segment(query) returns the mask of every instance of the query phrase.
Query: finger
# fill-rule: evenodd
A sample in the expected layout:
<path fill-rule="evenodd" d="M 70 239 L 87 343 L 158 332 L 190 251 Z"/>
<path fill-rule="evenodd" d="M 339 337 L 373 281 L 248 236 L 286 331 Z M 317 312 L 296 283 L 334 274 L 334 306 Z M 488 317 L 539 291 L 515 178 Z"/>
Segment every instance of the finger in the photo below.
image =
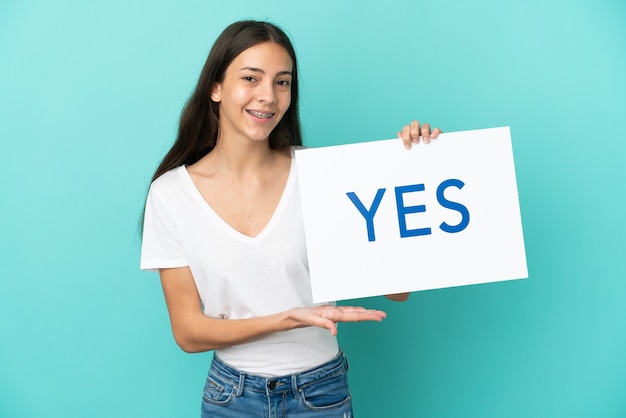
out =
<path fill-rule="evenodd" d="M 335 322 L 353 322 L 370 321 L 374 321 L 381 322 L 386 316 L 384 312 L 371 310 L 367 310 L 363 311 L 346 311 L 338 312 L 337 316 L 333 316 L 332 319 Z"/>
<path fill-rule="evenodd" d="M 313 315 L 306 321 L 309 325 L 328 329 L 334 337 L 337 335 L 337 327 L 335 321 L 329 318 L 334 315 L 329 315 L 327 311 L 322 310 L 318 315 Z"/>
<path fill-rule="evenodd" d="M 410 125 L 410 137 L 412 141 L 415 145 L 419 143 L 420 133 L 420 125 L 419 121 L 412 121 Z"/>
<path fill-rule="evenodd" d="M 421 128 L 421 133 L 422 139 L 425 144 L 427 144 L 429 143 L 431 138 L 430 135 L 430 126 L 428 123 L 424 123 Z"/>
<path fill-rule="evenodd" d="M 336 323 L 332 321 L 328 321 L 326 324 L 325 328 L 326 328 L 330 331 L 331 335 L 336 336 L 338 332 Z"/>
<path fill-rule="evenodd" d="M 399 138 L 401 138 L 406 149 L 410 149 L 411 148 L 410 127 L 409 125 L 405 125 L 404 127 L 403 125 L 402 131 L 398 133 Z"/>
<path fill-rule="evenodd" d="M 431 139 L 433 139 L 437 138 L 439 134 L 443 133 L 442 129 L 436 128 L 432 131 L 431 135 Z"/>
<path fill-rule="evenodd" d="M 361 306 L 355 306 L 341 305 L 336 307 L 338 309 L 345 312 L 354 311 L 359 311 L 361 312 L 369 310 Z"/>
<path fill-rule="evenodd" d="M 385 318 L 387 316 L 384 311 L 368 309 L 360 306 L 338 306 L 337 308 L 341 310 L 342 312 L 347 313 L 354 313 L 359 314 L 363 313 L 369 316 L 373 315 L 379 317 Z"/>
<path fill-rule="evenodd" d="M 378 322 L 382 322 L 386 315 L 378 311 L 368 311 L 364 312 L 355 312 L 346 314 L 350 320 L 350 322 L 375 321 Z M 340 322 L 345 322 L 343 321 L 337 321 Z"/>

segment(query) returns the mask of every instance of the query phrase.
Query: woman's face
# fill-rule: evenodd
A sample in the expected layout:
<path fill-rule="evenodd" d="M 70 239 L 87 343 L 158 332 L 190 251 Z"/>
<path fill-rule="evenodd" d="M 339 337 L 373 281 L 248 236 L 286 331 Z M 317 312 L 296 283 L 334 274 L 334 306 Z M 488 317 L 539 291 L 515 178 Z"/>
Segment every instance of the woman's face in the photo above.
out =
<path fill-rule="evenodd" d="M 211 97 L 213 101 L 220 103 L 220 140 L 227 140 L 233 136 L 258 141 L 265 141 L 279 122 L 289 107 L 291 102 L 292 60 L 284 48 L 274 42 L 264 42 L 247 49 L 235 58 L 226 70 L 224 81 L 213 86 Z"/>

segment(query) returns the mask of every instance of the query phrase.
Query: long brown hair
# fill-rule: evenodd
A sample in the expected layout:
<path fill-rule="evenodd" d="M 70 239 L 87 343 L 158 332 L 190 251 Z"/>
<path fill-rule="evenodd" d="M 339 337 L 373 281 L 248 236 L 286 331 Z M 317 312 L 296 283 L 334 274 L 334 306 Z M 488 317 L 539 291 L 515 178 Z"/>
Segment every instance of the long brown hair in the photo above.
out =
<path fill-rule="evenodd" d="M 177 139 L 158 167 L 152 179 L 153 181 L 164 173 L 183 164 L 188 165 L 195 163 L 214 148 L 218 138 L 219 105 L 210 99 L 213 84 L 223 82 L 227 68 L 238 55 L 247 49 L 263 42 L 275 42 L 286 50 L 292 61 L 291 104 L 281 120 L 269 136 L 269 144 L 271 148 L 286 151 L 292 146 L 303 145 L 299 118 L 297 64 L 295 52 L 290 40 L 283 30 L 271 23 L 260 21 L 247 20 L 233 23 L 226 28 L 216 40 L 205 63 L 196 88 L 182 111 Z"/>

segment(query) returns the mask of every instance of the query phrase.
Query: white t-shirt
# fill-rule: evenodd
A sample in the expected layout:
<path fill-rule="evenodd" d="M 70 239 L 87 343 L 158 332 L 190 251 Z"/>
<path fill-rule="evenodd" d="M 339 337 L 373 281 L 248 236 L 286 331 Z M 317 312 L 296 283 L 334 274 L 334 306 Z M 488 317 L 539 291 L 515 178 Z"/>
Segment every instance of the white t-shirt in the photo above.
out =
<path fill-rule="evenodd" d="M 214 212 L 195 186 L 185 166 L 181 166 L 162 175 L 151 185 L 146 204 L 140 269 L 156 271 L 161 268 L 190 267 L 203 305 L 204 313 L 209 317 L 227 319 L 240 319 L 256 317 L 285 311 L 295 307 L 313 306 L 310 284 L 300 198 L 294 158 L 288 180 L 280 200 L 271 219 L 263 231 L 255 237 L 249 237 L 235 230 Z M 235 368 L 251 373 L 264 376 L 286 375 L 309 369 L 332 359 L 338 352 L 337 342 L 327 329 L 308 327 L 270 334 L 250 342 L 215 351 L 218 357 Z"/>

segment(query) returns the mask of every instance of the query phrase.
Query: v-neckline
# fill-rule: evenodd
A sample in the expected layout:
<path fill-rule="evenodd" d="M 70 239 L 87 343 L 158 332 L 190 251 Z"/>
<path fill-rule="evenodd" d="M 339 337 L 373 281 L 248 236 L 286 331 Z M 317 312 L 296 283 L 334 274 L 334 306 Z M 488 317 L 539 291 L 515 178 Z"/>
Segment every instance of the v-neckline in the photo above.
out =
<path fill-rule="evenodd" d="M 283 209 L 283 207 L 291 192 L 295 178 L 295 162 L 293 157 L 290 162 L 290 167 L 288 177 L 278 202 L 269 220 L 257 235 L 253 236 L 248 235 L 241 232 L 232 226 L 221 217 L 211 206 L 202 195 L 199 190 L 188 171 L 186 165 L 179 166 L 179 169 L 184 180 L 191 190 L 194 197 L 212 220 L 222 227 L 226 232 L 238 239 L 250 243 L 258 243 L 262 241 L 265 236 L 269 233 Z"/>

